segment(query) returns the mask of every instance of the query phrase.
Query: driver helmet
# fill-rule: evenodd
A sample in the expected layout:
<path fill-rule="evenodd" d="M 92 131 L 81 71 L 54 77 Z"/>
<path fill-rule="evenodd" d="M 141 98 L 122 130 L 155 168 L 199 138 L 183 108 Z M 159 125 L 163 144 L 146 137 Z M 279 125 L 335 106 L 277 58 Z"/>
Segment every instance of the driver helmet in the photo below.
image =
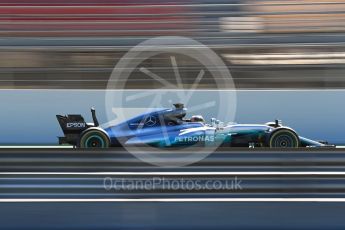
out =
<path fill-rule="evenodd" d="M 205 122 L 204 118 L 200 115 L 195 115 L 191 117 L 190 121 L 193 122 L 200 122 L 204 123 Z"/>

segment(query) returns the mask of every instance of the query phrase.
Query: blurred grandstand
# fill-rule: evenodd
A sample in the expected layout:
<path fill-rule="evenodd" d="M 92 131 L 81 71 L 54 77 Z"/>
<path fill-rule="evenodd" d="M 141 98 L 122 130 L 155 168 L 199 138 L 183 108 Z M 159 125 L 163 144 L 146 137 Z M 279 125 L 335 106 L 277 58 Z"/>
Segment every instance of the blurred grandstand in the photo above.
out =
<path fill-rule="evenodd" d="M 154 0 L 0 0 L 0 88 L 83 88 L 101 89 L 105 88 L 113 67 L 127 50 L 140 42 L 152 37 L 170 35 L 191 37 L 210 47 L 222 57 L 230 70 L 237 88 L 345 88 L 345 2 L 341 0 L 177 0 L 170 1 Z M 169 80 L 173 74 L 168 54 L 148 60 L 143 64 L 157 74 Z M 200 66 L 192 59 L 182 56 L 177 58 L 184 84 L 190 84 L 196 76 Z M 127 88 L 152 88 L 152 80 L 138 71 L 127 84 Z M 214 88 L 210 75 L 206 75 L 199 86 L 205 88 Z"/>

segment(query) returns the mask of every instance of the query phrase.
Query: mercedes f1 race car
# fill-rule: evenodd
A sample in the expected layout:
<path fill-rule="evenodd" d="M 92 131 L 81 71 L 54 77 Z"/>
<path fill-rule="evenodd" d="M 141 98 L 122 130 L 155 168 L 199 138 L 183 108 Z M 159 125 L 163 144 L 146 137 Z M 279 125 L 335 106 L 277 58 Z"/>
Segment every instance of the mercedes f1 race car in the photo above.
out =
<path fill-rule="evenodd" d="M 192 146 L 196 145 L 207 146 L 250 147 L 271 147 L 286 148 L 309 147 L 325 147 L 330 146 L 327 142 L 311 140 L 300 136 L 292 128 L 285 126 L 278 120 L 264 124 L 240 124 L 230 123 L 226 125 L 213 117 L 208 125 L 202 116 L 198 115 L 193 116 L 189 119 L 185 119 L 186 113 L 186 109 L 183 104 L 174 104 L 174 108 L 170 109 L 157 109 L 140 115 L 121 123 L 104 128 L 99 127 L 99 123 L 97 119 L 95 109 L 91 109 L 93 123 L 86 123 L 84 119 L 81 115 L 57 115 L 57 119 L 65 136 L 59 138 L 59 144 L 69 144 L 81 148 L 102 148 L 126 146 L 150 146 L 161 147 Z"/>

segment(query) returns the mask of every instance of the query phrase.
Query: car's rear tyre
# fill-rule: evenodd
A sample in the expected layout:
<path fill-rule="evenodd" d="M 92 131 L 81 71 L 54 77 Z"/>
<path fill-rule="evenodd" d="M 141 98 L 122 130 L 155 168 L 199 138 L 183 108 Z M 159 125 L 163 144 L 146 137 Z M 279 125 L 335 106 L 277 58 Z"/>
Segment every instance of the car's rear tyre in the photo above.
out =
<path fill-rule="evenodd" d="M 299 138 L 296 133 L 290 130 L 286 129 L 282 129 L 276 131 L 270 136 L 268 146 L 272 148 L 297 148 L 300 146 L 300 142 Z"/>
<path fill-rule="evenodd" d="M 81 134 L 78 145 L 78 147 L 83 148 L 107 148 L 110 146 L 110 142 L 109 138 L 105 132 L 99 129 L 91 128 L 86 130 Z"/>

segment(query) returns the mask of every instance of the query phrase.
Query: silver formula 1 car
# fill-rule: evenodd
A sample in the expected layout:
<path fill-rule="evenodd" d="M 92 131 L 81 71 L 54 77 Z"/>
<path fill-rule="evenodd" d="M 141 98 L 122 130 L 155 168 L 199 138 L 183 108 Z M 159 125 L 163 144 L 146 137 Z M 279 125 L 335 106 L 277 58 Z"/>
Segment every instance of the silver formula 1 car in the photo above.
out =
<path fill-rule="evenodd" d="M 147 145 L 165 148 L 166 147 L 191 146 L 193 145 L 239 147 L 266 147 L 277 148 L 318 147 L 332 147 L 327 142 L 311 140 L 301 136 L 293 129 L 284 125 L 278 120 L 264 124 L 235 124 L 233 123 L 225 124 L 213 118 L 210 123 L 206 123 L 204 119 L 201 115 L 194 115 L 187 119 L 185 118 L 187 110 L 182 104 L 175 104 L 174 108 L 158 109 L 137 116 L 115 125 L 103 128 L 99 127 L 99 123 L 96 117 L 95 110 L 92 110 L 93 123 L 86 123 L 84 119 L 81 115 L 66 115 L 68 116 L 57 115 L 58 121 L 65 136 L 59 138 L 59 144 L 68 144 L 82 148 L 104 148 L 122 146 L 136 146 Z"/>

